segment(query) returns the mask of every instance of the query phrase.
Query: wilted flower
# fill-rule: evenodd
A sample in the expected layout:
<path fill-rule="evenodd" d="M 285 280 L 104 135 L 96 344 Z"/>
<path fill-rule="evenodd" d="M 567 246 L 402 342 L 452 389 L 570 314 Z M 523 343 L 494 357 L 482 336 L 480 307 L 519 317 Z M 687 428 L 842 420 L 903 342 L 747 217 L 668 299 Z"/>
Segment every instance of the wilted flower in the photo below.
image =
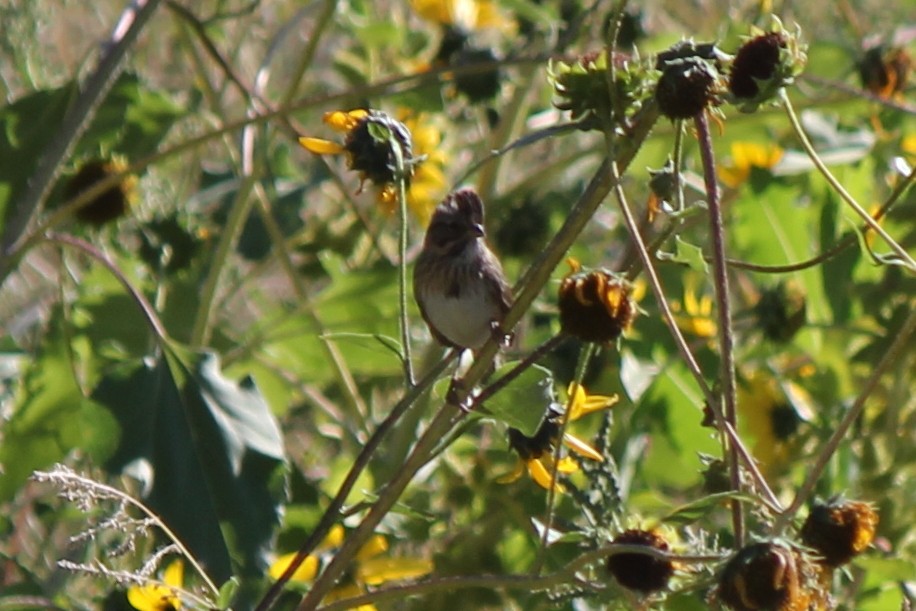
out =
<path fill-rule="evenodd" d="M 867 548 L 874 539 L 879 516 L 870 504 L 858 501 L 851 501 L 840 498 L 835 498 L 825 503 L 818 503 L 813 506 L 800 532 L 802 543 L 816 551 L 825 565 L 829 567 L 837 567 L 848 562 Z"/>
<path fill-rule="evenodd" d="M 661 113 L 672 120 L 693 118 L 706 109 L 719 104 L 719 97 L 721 86 L 720 64 L 724 55 L 712 44 L 696 44 L 691 41 L 681 41 L 666 51 L 657 55 L 656 68 L 662 72 L 656 85 L 655 98 Z"/>
<path fill-rule="evenodd" d="M 607 569 L 623 587 L 645 593 L 649 593 L 665 589 L 676 568 L 672 561 L 658 558 L 645 554 L 628 552 L 610 555 L 606 562 Z M 657 531 L 650 531 L 639 529 L 629 529 L 617 535 L 611 542 L 616 544 L 639 545 L 653 548 L 665 552 L 671 550 L 667 540 Z"/>
<path fill-rule="evenodd" d="M 720 575 L 717 590 L 718 599 L 735 611 L 800 611 L 810 609 L 809 605 L 820 599 L 823 593 L 818 590 L 816 582 L 817 571 L 808 557 L 784 543 L 773 541 L 750 544 L 738 551 L 727 563 Z"/>
<path fill-rule="evenodd" d="M 560 440 L 560 433 L 564 414 L 563 407 L 553 402 L 548 409 L 543 421 L 533 437 L 527 437 L 520 430 L 509 428 L 509 446 L 518 453 L 520 460 L 515 470 L 497 480 L 501 483 L 510 483 L 519 479 L 526 468 L 533 480 L 546 490 L 550 488 L 555 465 L 558 474 L 568 474 L 579 470 L 575 460 L 568 456 L 562 457 L 558 463 L 554 462 L 556 445 Z M 613 406 L 618 400 L 617 396 L 588 395 L 582 387 L 574 383 L 568 388 L 570 400 L 569 422 L 573 422 L 586 415 Z M 582 457 L 597 461 L 603 461 L 602 455 L 587 443 L 569 432 L 563 434 L 562 443 Z"/>
<path fill-rule="evenodd" d="M 751 142 L 734 142 L 731 146 L 731 158 L 730 163 L 718 166 L 719 179 L 727 186 L 731 188 L 737 188 L 743 184 L 749 179 L 754 168 L 771 171 L 782 158 L 784 151 L 778 146 L 774 144 L 762 144 Z"/>
<path fill-rule="evenodd" d="M 758 302 L 754 307 L 754 312 L 758 327 L 768 339 L 780 342 L 786 342 L 792 339 L 805 323 L 806 319 L 806 301 L 804 293 L 799 285 L 792 281 L 778 283 L 773 287 L 763 291 Z"/>
<path fill-rule="evenodd" d="M 912 65 L 912 59 L 905 49 L 894 46 L 889 46 L 878 44 L 867 49 L 858 64 L 858 68 L 863 88 L 882 98 L 889 98 L 899 94 L 905 89 Z"/>
<path fill-rule="evenodd" d="M 171 611 L 179 609 L 181 605 L 179 594 L 183 584 L 183 563 L 182 559 L 176 559 L 169 564 L 164 572 L 162 582 L 151 582 L 142 586 L 133 586 L 128 589 L 127 594 L 128 602 L 136 609 L 140 611 Z"/>
<path fill-rule="evenodd" d="M 125 175 L 115 184 L 93 198 L 75 212 L 77 219 L 95 226 L 99 226 L 124 216 L 129 209 L 136 184 L 136 176 Z M 115 175 L 123 173 L 127 168 L 127 163 L 123 158 L 115 157 L 107 160 L 97 159 L 82 164 L 75 175 L 69 179 L 64 188 L 64 199 L 72 200 L 101 182 Z"/>
<path fill-rule="evenodd" d="M 762 104 L 775 99 L 779 91 L 793 82 L 795 77 L 803 70 L 806 60 L 805 46 L 799 42 L 800 33 L 798 29 L 793 33 L 787 32 L 778 18 L 774 17 L 769 33 L 752 26 L 751 34 L 737 52 L 731 67 L 728 88 L 733 100 L 742 112 L 753 112 Z"/>
<path fill-rule="evenodd" d="M 637 308 L 633 294 L 632 284 L 608 271 L 604 270 L 579 271 L 581 267 L 577 261 L 570 259 L 571 273 L 562 280 L 559 290 L 559 313 L 562 332 L 588 342 L 606 344 L 616 340 L 630 327 L 637 314 Z"/>

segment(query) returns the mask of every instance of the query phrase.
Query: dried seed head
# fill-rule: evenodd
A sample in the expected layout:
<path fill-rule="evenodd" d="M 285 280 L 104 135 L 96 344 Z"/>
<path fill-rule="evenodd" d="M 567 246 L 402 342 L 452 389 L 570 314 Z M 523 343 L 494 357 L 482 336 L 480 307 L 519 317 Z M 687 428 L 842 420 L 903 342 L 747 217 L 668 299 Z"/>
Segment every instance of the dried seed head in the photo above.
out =
<path fill-rule="evenodd" d="M 718 96 L 721 78 L 719 72 L 720 54 L 713 44 L 696 45 L 690 41 L 682 41 L 657 56 L 656 66 L 662 73 L 656 86 L 655 97 L 661 113 L 672 120 L 692 118 L 709 107 L 719 103 Z"/>
<path fill-rule="evenodd" d="M 780 283 L 770 289 L 763 291 L 759 300 L 754 308 L 754 312 L 758 327 L 768 339 L 778 342 L 789 342 L 806 322 L 806 300 L 804 292 L 797 283 L 789 281 Z"/>
<path fill-rule="evenodd" d="M 124 216 L 128 211 L 136 182 L 136 177 L 128 175 L 123 177 L 115 184 L 93 198 L 85 205 L 79 208 L 75 214 L 80 221 L 96 226 L 100 226 Z M 67 183 L 64 189 L 64 199 L 71 200 L 105 180 L 124 171 L 128 165 L 121 159 L 102 160 L 96 159 L 83 164 L 76 173 Z"/>
<path fill-rule="evenodd" d="M 620 584 L 624 587 L 644 593 L 649 593 L 661 590 L 667 587 L 668 583 L 674 572 L 674 565 L 671 560 L 657 558 L 646 554 L 624 552 L 611 555 L 606 562 L 607 569 Z M 620 534 L 614 538 L 613 543 L 618 544 L 636 545 L 650 547 L 661 551 L 668 552 L 670 547 L 667 541 L 657 532 L 637 529 L 630 529 Z"/>
<path fill-rule="evenodd" d="M 783 611 L 807 609 L 801 602 L 808 599 L 803 587 L 807 580 L 800 575 L 799 564 L 806 561 L 796 551 L 783 544 L 774 542 L 762 542 L 748 545 L 737 552 L 728 562 L 720 575 L 717 590 L 717 597 L 730 608 L 736 611 L 768 610 Z"/>
<path fill-rule="evenodd" d="M 887 98 L 899 93 L 905 89 L 913 61 L 905 49 L 898 47 L 890 47 L 880 44 L 867 49 L 858 64 L 858 68 L 863 88 L 880 97 Z"/>
<path fill-rule="evenodd" d="M 738 50 L 730 69 L 728 88 L 732 101 L 737 104 L 742 112 L 752 112 L 762 104 L 775 99 L 780 90 L 794 81 L 794 77 L 801 72 L 806 61 L 805 47 L 799 42 L 800 32 L 791 33 L 785 30 L 779 20 L 774 17 L 773 25 L 770 31 L 766 32 L 757 28 L 752 28 L 752 34 Z"/>
<path fill-rule="evenodd" d="M 559 290 L 559 309 L 561 329 L 564 333 L 577 337 L 583 341 L 606 344 L 618 339 L 622 333 L 630 327 L 637 314 L 637 307 L 632 295 L 632 284 L 605 270 L 578 272 L 578 267 L 574 266 L 574 272 L 562 280 Z"/>
<path fill-rule="evenodd" d="M 822 558 L 821 562 L 830 567 L 836 567 L 846 563 L 866 549 L 873 541 L 878 520 L 878 515 L 869 503 L 836 498 L 824 504 L 817 504 L 811 510 L 801 530 L 802 542 L 816 551 Z"/>

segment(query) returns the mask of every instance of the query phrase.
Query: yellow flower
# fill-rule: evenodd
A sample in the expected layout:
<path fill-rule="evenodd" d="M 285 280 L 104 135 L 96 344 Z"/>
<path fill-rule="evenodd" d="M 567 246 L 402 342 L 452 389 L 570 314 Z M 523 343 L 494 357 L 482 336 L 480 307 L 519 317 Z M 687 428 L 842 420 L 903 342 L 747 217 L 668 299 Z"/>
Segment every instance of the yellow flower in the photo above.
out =
<path fill-rule="evenodd" d="M 140 611 L 170 611 L 179 609 L 182 604 L 178 595 L 183 583 L 183 563 L 182 559 L 176 559 L 165 569 L 162 582 L 151 582 L 142 586 L 133 586 L 128 589 L 127 594 L 128 602 L 136 609 Z"/>
<path fill-rule="evenodd" d="M 719 166 L 719 176 L 721 181 L 730 188 L 737 188 L 749 179 L 752 168 L 771 169 L 780 161 L 783 155 L 783 150 L 775 145 L 765 145 L 749 142 L 734 142 L 731 147 L 731 164 Z"/>
<path fill-rule="evenodd" d="M 395 175 L 398 155 L 402 158 L 406 172 L 405 180 L 409 183 L 413 158 L 411 135 L 406 126 L 383 112 L 376 110 L 357 109 L 349 111 L 333 111 L 324 114 L 323 121 L 334 130 L 345 135 L 344 144 L 313 137 L 299 137 L 299 144 L 315 154 L 346 154 L 349 168 L 358 172 L 362 182 L 369 181 L 381 188 L 395 183 L 397 179 Z"/>
<path fill-rule="evenodd" d="M 409 117 L 403 112 L 399 121 L 380 111 L 357 109 L 349 111 L 332 111 L 324 115 L 323 121 L 336 131 L 345 135 L 344 144 L 315 137 L 300 137 L 299 144 L 312 153 L 323 155 L 346 154 L 348 168 L 358 172 L 361 180 L 360 190 L 367 179 L 378 187 L 377 200 L 385 212 L 394 213 L 397 209 L 397 177 L 395 173 L 397 153 L 392 146 L 396 144 L 405 165 L 408 207 L 423 226 L 427 224 L 436 205 L 448 190 L 448 183 L 444 171 L 447 156 L 441 146 L 442 134 L 422 115 Z"/>
<path fill-rule="evenodd" d="M 905 136 L 901 142 L 901 148 L 902 152 L 912 157 L 916 157 L 916 133 Z"/>
<path fill-rule="evenodd" d="M 554 455 L 556 444 L 559 439 L 564 412 L 558 404 L 551 404 L 543 421 L 533 437 L 527 437 L 515 428 L 509 428 L 509 446 L 519 454 L 520 459 L 513 471 L 497 479 L 498 483 L 510 483 L 519 479 L 526 469 L 533 480 L 545 489 L 549 490 L 554 470 L 559 474 L 569 474 L 578 470 L 578 465 L 572 457 L 566 456 L 555 462 Z M 569 402 L 568 406 L 570 423 L 588 414 L 612 407 L 618 400 L 617 396 L 588 395 L 582 387 L 574 383 L 568 387 Z M 597 461 L 603 461 L 603 456 L 589 444 L 570 433 L 564 433 L 562 443 L 582 457 Z M 557 489 L 563 491 L 562 486 L 558 484 Z"/>
<path fill-rule="evenodd" d="M 703 338 L 715 337 L 717 330 L 716 321 L 712 318 L 713 306 L 713 298 L 709 295 L 704 295 L 698 299 L 696 292 L 697 284 L 695 277 L 690 275 L 685 280 L 683 303 L 673 302 L 671 306 L 677 326 L 686 333 Z"/>
<path fill-rule="evenodd" d="M 422 18 L 438 24 L 455 26 L 465 31 L 488 28 L 510 29 L 513 25 L 499 11 L 495 3 L 488 0 L 411 0 L 410 3 L 414 11 Z"/>
<path fill-rule="evenodd" d="M 429 117 L 423 114 L 411 115 L 402 111 L 399 116 L 412 134 L 414 153 L 417 160 L 407 192 L 407 206 L 423 227 L 427 226 L 434 209 L 448 191 L 449 185 L 444 170 L 448 157 L 442 146 L 442 132 L 431 123 Z M 387 213 L 392 214 L 397 211 L 397 194 L 393 185 L 386 186 L 380 195 L 380 202 Z"/>
<path fill-rule="evenodd" d="M 366 591 L 366 586 L 376 586 L 386 582 L 418 578 L 430 573 L 434 569 L 430 560 L 416 558 L 393 558 L 381 555 L 389 549 L 387 539 L 381 535 L 374 535 L 357 553 L 355 559 L 356 568 L 351 574 L 351 580 L 340 584 L 329 593 L 323 602 L 328 603 L 358 596 Z M 302 583 L 311 581 L 316 576 L 323 557 L 330 555 L 343 543 L 345 531 L 341 525 L 334 525 L 317 549 L 318 555 L 309 555 L 291 577 L 289 581 Z M 290 553 L 279 557 L 269 568 L 269 575 L 277 580 L 290 565 L 297 553 Z M 376 608 L 372 605 L 363 605 L 355 608 L 361 611 L 372 611 Z"/>

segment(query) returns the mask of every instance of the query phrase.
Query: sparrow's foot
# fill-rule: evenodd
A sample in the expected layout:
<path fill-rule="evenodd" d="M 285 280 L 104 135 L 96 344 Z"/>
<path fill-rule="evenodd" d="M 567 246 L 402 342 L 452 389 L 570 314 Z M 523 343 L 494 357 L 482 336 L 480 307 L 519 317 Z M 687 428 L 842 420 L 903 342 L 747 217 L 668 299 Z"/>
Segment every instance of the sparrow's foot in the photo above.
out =
<path fill-rule="evenodd" d="M 446 395 L 446 402 L 452 405 L 455 405 L 465 413 L 470 413 L 473 408 L 473 399 L 471 395 L 468 391 L 462 378 L 452 378 L 449 388 Z"/>
<path fill-rule="evenodd" d="M 498 321 L 491 321 L 490 325 L 492 337 L 497 341 L 498 345 L 502 348 L 508 348 L 514 341 L 515 337 L 514 333 L 506 333 Z"/>

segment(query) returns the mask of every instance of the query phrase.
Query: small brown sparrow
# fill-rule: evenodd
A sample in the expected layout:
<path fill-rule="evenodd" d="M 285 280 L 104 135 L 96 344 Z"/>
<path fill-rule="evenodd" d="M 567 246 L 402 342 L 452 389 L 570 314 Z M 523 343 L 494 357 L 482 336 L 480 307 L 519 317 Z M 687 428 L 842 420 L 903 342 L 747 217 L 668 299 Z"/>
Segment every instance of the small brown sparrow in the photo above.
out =
<path fill-rule="evenodd" d="M 483 220 L 483 202 L 472 188 L 463 188 L 448 195 L 437 207 L 431 219 L 415 269 L 413 278 L 414 294 L 422 316 L 436 341 L 446 346 L 477 351 L 492 337 L 496 336 L 502 343 L 506 340 L 500 325 L 512 302 L 512 296 L 499 260 L 486 244 Z"/>

